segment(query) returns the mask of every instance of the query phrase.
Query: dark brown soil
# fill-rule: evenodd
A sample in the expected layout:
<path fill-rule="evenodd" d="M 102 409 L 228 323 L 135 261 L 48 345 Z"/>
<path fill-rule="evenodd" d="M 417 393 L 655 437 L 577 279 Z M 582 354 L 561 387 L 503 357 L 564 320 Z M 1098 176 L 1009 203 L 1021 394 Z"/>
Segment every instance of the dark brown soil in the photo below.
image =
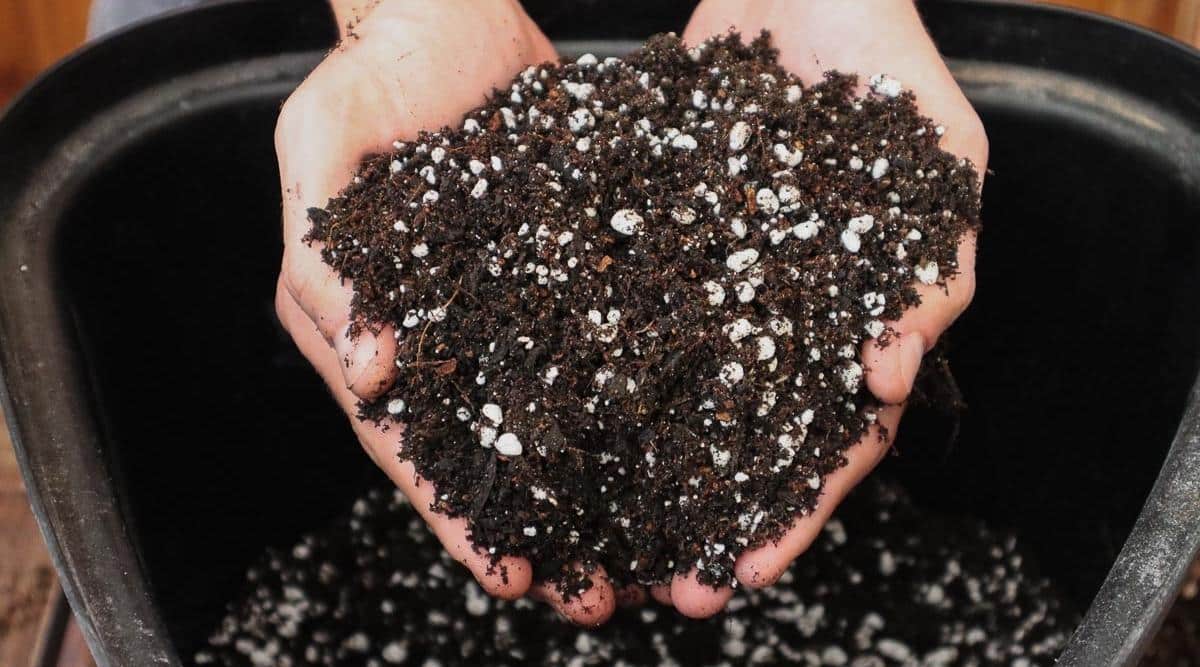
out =
<path fill-rule="evenodd" d="M 386 397 L 360 406 L 364 419 L 405 422 L 403 454 L 437 488 L 436 510 L 469 519 L 474 541 L 494 554 L 530 557 L 540 578 L 563 581 L 572 562 L 604 566 L 616 583 L 659 583 L 696 566 L 706 583 L 727 583 L 737 554 L 779 535 L 794 517 L 816 507 L 826 475 L 844 464 L 843 451 L 868 433 L 876 406 L 863 384 L 860 345 L 917 302 L 916 280 L 941 284 L 956 272 L 956 244 L 978 221 L 977 177 L 971 165 L 937 148 L 942 130 L 916 112 L 913 97 L 889 79 L 873 79 L 873 93 L 856 98 L 857 78 L 834 73 L 809 88 L 781 69 L 765 34 L 746 46 L 733 34 L 689 53 L 673 35 L 656 36 L 630 57 L 530 67 L 454 129 L 447 128 L 365 161 L 356 179 L 324 209 L 311 209 L 311 239 L 356 291 L 354 310 L 360 327 L 394 326 L 399 344 L 399 379 Z"/>
<path fill-rule="evenodd" d="M 967 517 L 947 517 L 919 510 L 896 486 L 873 480 L 851 495 L 810 551 L 777 586 L 760 591 L 738 591 L 722 616 L 698 622 L 656 605 L 619 610 L 607 626 L 585 630 L 557 621 L 549 608 L 522 600 L 514 603 L 491 599 L 440 547 L 402 495 L 376 489 L 355 504 L 353 513 L 302 539 L 289 551 L 269 551 L 248 573 L 246 587 L 195 659 L 197 665 L 302 665 L 455 667 L 460 665 L 675 666 L 786 664 L 860 667 L 994 665 L 1025 667 L 1051 665 L 1079 620 L 1071 605 L 1039 572 L 1028 551 L 1016 538 Z"/>

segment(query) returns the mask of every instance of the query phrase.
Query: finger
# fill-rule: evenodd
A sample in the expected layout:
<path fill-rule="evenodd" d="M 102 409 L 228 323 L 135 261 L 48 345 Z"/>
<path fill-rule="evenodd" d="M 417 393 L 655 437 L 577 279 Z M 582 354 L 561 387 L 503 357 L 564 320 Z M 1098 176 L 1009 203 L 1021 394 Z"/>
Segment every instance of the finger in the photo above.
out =
<path fill-rule="evenodd" d="M 452 558 L 467 567 L 483 588 L 491 595 L 512 601 L 526 595 L 532 583 L 532 568 L 527 559 L 508 556 L 493 564 L 493 557 L 474 545 L 469 538 L 470 530 L 467 521 L 461 518 L 453 519 L 432 510 L 434 499 L 434 488 L 432 484 L 420 478 L 409 461 L 401 462 L 397 455 L 399 446 L 395 445 L 389 450 L 385 449 L 380 458 L 379 466 L 401 489 L 417 509 Z"/>
<path fill-rule="evenodd" d="M 881 407 L 878 411 L 878 423 L 887 429 L 888 438 L 880 438 L 879 427 L 872 427 L 865 437 L 846 451 L 847 464 L 825 477 L 823 490 L 817 507 L 810 515 L 797 517 L 788 531 L 776 541 L 742 554 L 736 561 L 734 570 L 737 580 L 747 588 L 761 588 L 775 583 L 793 560 L 807 550 L 844 497 L 878 464 L 889 449 L 903 411 L 903 405 Z"/>
<path fill-rule="evenodd" d="M 895 330 L 903 333 L 920 332 L 928 348 L 933 346 L 941 335 L 968 307 L 975 293 L 976 233 L 970 230 L 960 241 L 957 252 L 957 273 L 942 286 L 937 284 L 929 285 L 918 282 L 915 286 L 921 301 L 920 305 L 905 311 L 899 320 L 892 325 Z"/>
<path fill-rule="evenodd" d="M 650 587 L 650 594 L 652 598 L 661 604 L 667 606 L 673 606 L 671 595 L 671 584 L 658 584 Z"/>
<path fill-rule="evenodd" d="M 356 336 L 351 335 L 350 307 L 353 291 L 349 284 L 345 284 L 325 265 L 319 262 L 319 256 L 311 248 L 285 251 L 284 286 L 294 302 L 301 308 L 324 338 L 327 346 L 331 346 L 337 357 L 343 384 L 359 398 L 370 399 L 378 397 L 394 383 L 398 370 L 395 364 L 397 345 L 394 326 L 384 326 L 375 331 L 363 325 Z M 297 263 L 308 268 L 297 268 Z"/>
<path fill-rule="evenodd" d="M 935 344 L 941 335 L 965 310 L 973 298 L 975 287 L 976 234 L 970 231 L 960 242 L 957 253 L 957 273 L 943 285 L 929 285 L 918 282 L 915 286 L 920 297 L 920 304 L 905 311 L 898 321 L 886 323 L 893 332 L 891 342 L 882 347 L 874 340 L 864 343 L 861 351 L 866 373 L 867 388 L 880 400 L 886 403 L 898 403 L 906 399 L 912 388 L 923 354 Z"/>
<path fill-rule="evenodd" d="M 921 304 L 905 311 L 899 320 L 887 323 L 892 332 L 890 343 L 882 347 L 874 339 L 863 344 L 862 352 L 868 389 L 884 403 L 898 403 L 906 399 L 912 388 L 923 354 L 935 344 L 940 336 L 965 310 L 973 298 L 975 287 L 976 234 L 969 231 L 960 242 L 957 253 L 957 273 L 942 285 L 915 284 Z"/>
<path fill-rule="evenodd" d="M 358 337 L 349 337 L 351 305 L 353 290 L 321 257 L 319 244 L 312 247 L 303 240 L 310 227 L 307 214 L 308 207 L 323 205 L 340 183 L 349 182 L 357 161 L 330 157 L 345 153 L 345 148 L 339 144 L 339 131 L 331 131 L 329 127 L 339 127 L 338 115 L 347 111 L 327 108 L 328 102 L 310 100 L 312 93 L 298 91 L 280 117 L 276 141 L 281 170 L 284 205 L 283 217 L 285 249 L 281 273 L 286 290 L 337 353 L 344 385 L 361 398 L 374 398 L 391 386 L 397 371 L 393 363 L 396 347 L 393 328 L 386 327 L 377 332 L 363 330 Z"/>
<path fill-rule="evenodd" d="M 875 338 L 863 344 L 862 355 L 866 376 L 867 387 L 876 398 L 885 403 L 895 404 L 904 401 L 912 390 L 922 358 L 926 350 L 924 339 L 920 332 L 911 332 L 894 336 L 882 348 Z"/>
<path fill-rule="evenodd" d="M 531 597 L 550 604 L 555 610 L 571 622 L 581 626 L 590 627 L 599 626 L 609 620 L 616 608 L 616 595 L 603 568 L 597 566 L 597 570 L 589 575 L 592 585 L 580 594 L 565 598 L 559 590 L 558 585 L 550 582 L 542 582 L 535 585 L 530 589 Z"/>
<path fill-rule="evenodd" d="M 532 580 L 532 568 L 526 559 L 507 557 L 493 565 L 491 556 L 470 544 L 467 520 L 450 518 L 431 509 L 434 500 L 432 484 L 417 475 L 411 463 L 399 461 L 398 454 L 401 429 L 394 426 L 390 429 L 351 417 L 351 423 L 361 443 L 375 462 L 410 500 L 450 555 L 469 569 L 488 594 L 507 599 L 516 599 L 526 594 Z M 341 408 L 350 416 L 357 412 L 357 397 L 341 384 L 337 357 L 285 290 L 280 287 L 276 294 L 276 309 L 282 323 L 302 352 L 329 386 Z"/>
<path fill-rule="evenodd" d="M 732 588 L 728 586 L 715 587 L 697 581 L 697 571 L 694 569 L 685 574 L 678 574 L 673 577 L 670 587 L 671 592 L 670 599 L 675 608 L 682 614 L 690 618 L 698 619 L 710 617 L 723 609 L 733 594 Z"/>

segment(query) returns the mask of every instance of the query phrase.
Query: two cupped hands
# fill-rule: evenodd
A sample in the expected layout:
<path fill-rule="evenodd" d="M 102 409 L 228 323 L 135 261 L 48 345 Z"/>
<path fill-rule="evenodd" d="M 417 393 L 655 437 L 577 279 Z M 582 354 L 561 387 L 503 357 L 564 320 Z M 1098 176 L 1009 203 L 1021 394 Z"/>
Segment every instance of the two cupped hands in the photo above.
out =
<path fill-rule="evenodd" d="M 276 310 L 282 324 L 330 388 L 367 453 L 411 501 L 450 554 L 470 570 L 488 594 L 511 600 L 527 595 L 546 602 L 572 622 L 588 626 L 604 623 L 619 604 L 640 604 L 650 596 L 690 617 L 706 617 L 720 612 L 733 593 L 731 587 L 713 588 L 697 581 L 694 572 L 676 575 L 669 585 L 615 590 L 601 568 L 592 574 L 593 585 L 580 596 L 564 599 L 553 584 L 533 581 L 533 566 L 525 559 L 507 556 L 498 563 L 470 543 L 467 521 L 432 512 L 433 486 L 419 478 L 411 463 L 399 460 L 397 430 L 356 419 L 358 401 L 377 397 L 388 389 L 395 375 L 396 342 L 392 328 L 350 336 L 352 287 L 322 261 L 319 249 L 303 241 L 309 229 L 307 208 L 321 206 L 351 180 L 363 156 L 388 151 L 393 141 L 414 138 L 419 131 L 456 124 L 495 88 L 503 88 L 525 66 L 558 59 L 553 46 L 515 0 L 414 2 L 403 0 L 332 0 L 344 38 L 284 104 L 275 134 L 283 193 L 284 255 L 276 293 Z M 702 0 L 682 33 L 689 45 L 733 29 L 750 36 L 769 29 L 783 66 L 809 84 L 829 70 L 893 76 L 915 93 L 920 111 L 945 127 L 942 149 L 972 162 L 983 175 L 989 146 L 980 120 L 955 83 L 920 21 L 912 0 L 849 2 L 842 0 Z M 867 387 L 880 402 L 878 425 L 846 453 L 847 464 L 827 477 L 818 508 L 797 519 L 781 539 L 742 554 L 735 563 L 736 581 L 749 588 L 769 587 L 809 547 L 843 498 L 877 465 L 890 447 L 923 356 L 968 305 L 974 293 L 975 235 L 969 232 L 958 246 L 958 274 L 944 286 L 916 284 L 922 303 L 888 325 L 897 334 L 885 348 L 868 340 L 862 350 Z"/>

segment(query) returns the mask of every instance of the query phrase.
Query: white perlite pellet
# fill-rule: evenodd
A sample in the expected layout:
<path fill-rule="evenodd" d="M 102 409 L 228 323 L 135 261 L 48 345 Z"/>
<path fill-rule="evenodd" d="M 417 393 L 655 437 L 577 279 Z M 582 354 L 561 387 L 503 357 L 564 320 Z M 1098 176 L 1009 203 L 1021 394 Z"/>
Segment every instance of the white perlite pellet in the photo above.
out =
<path fill-rule="evenodd" d="M 840 373 L 845 388 L 848 393 L 857 393 L 863 376 L 863 369 L 861 365 L 854 361 L 847 361 Z"/>
<path fill-rule="evenodd" d="M 595 119 L 592 113 L 584 108 L 578 108 L 568 115 L 568 127 L 571 132 L 575 134 L 579 134 L 588 130 L 595 126 Z"/>
<path fill-rule="evenodd" d="M 869 214 L 854 217 L 849 220 L 847 224 L 847 228 L 859 234 L 865 233 L 871 230 L 874 225 L 875 220 L 873 216 Z"/>
<path fill-rule="evenodd" d="M 876 649 L 880 654 L 897 662 L 907 662 L 912 656 L 911 649 L 906 645 L 896 640 L 888 638 L 881 638 L 876 645 Z"/>
<path fill-rule="evenodd" d="M 713 306 L 719 306 L 724 302 L 726 295 L 724 288 L 719 284 L 713 281 L 707 281 L 702 285 L 707 294 L 707 302 Z"/>
<path fill-rule="evenodd" d="M 522 444 L 517 436 L 510 432 L 506 432 L 498 437 L 495 442 L 495 447 L 498 453 L 505 456 L 518 456 L 522 454 L 523 450 Z"/>
<path fill-rule="evenodd" d="M 487 191 L 489 186 L 488 180 L 480 178 L 471 190 L 471 196 L 476 199 L 482 198 Z"/>
<path fill-rule="evenodd" d="M 769 360 L 775 356 L 776 350 L 776 345 L 774 339 L 768 336 L 762 336 L 757 339 L 757 360 L 762 361 Z"/>
<path fill-rule="evenodd" d="M 402 664 L 407 661 L 408 656 L 408 652 L 406 644 L 394 641 L 384 647 L 382 653 L 382 657 L 384 661 L 390 664 Z"/>
<path fill-rule="evenodd" d="M 671 146 L 674 148 L 684 150 L 694 150 L 699 146 L 697 141 L 691 134 L 681 134 L 671 139 Z"/>
<path fill-rule="evenodd" d="M 749 124 L 744 121 L 737 121 L 733 126 L 730 131 L 728 144 L 731 151 L 741 151 L 747 144 L 751 135 L 751 128 Z"/>
<path fill-rule="evenodd" d="M 387 412 L 391 415 L 397 415 L 403 412 L 407 406 L 403 399 L 396 398 L 389 401 L 386 407 Z"/>
<path fill-rule="evenodd" d="M 759 258 L 759 251 L 750 247 L 730 254 L 727 258 L 726 265 L 729 269 L 735 272 L 742 272 L 757 262 Z"/>
<path fill-rule="evenodd" d="M 808 240 L 816 237 L 819 231 L 819 227 L 817 223 L 812 221 L 807 221 L 796 224 L 791 230 L 794 236 L 801 240 Z"/>
<path fill-rule="evenodd" d="M 732 342 L 736 343 L 755 332 L 755 327 L 746 318 L 740 318 L 724 326 L 723 331 L 729 338 Z"/>
<path fill-rule="evenodd" d="M 692 208 L 685 206 L 679 206 L 672 209 L 670 214 L 672 219 L 676 222 L 683 225 L 688 225 L 692 223 L 696 220 L 697 216 L 696 212 Z"/>
<path fill-rule="evenodd" d="M 366 652 L 370 647 L 370 640 L 365 633 L 357 632 L 344 639 L 341 645 L 346 649 L 358 652 Z"/>
<path fill-rule="evenodd" d="M 499 425 L 503 423 L 503 412 L 500 405 L 493 403 L 487 403 L 481 409 L 481 413 L 495 425 Z"/>
<path fill-rule="evenodd" d="M 564 81 L 562 84 L 564 88 L 570 96 L 580 102 L 586 102 L 595 91 L 595 86 L 590 83 L 580 83 L 568 81 Z"/>
<path fill-rule="evenodd" d="M 868 84 L 874 93 L 890 98 L 894 98 L 900 95 L 903 89 L 902 83 L 898 80 L 885 74 L 880 73 L 871 77 Z"/>
<path fill-rule="evenodd" d="M 861 247 L 861 239 L 858 233 L 848 228 L 841 233 L 840 238 L 843 246 L 848 252 L 857 253 Z"/>
<path fill-rule="evenodd" d="M 610 226 L 619 233 L 625 235 L 633 235 L 639 231 L 643 223 L 643 219 L 641 215 L 632 209 L 620 209 L 610 218 Z"/>
<path fill-rule="evenodd" d="M 718 376 L 719 380 L 729 388 L 741 381 L 744 377 L 744 369 L 740 363 L 736 362 L 727 362 L 721 369 Z"/>
<path fill-rule="evenodd" d="M 755 201 L 759 209 L 768 215 L 773 215 L 779 210 L 779 200 L 775 192 L 769 188 L 761 188 L 756 192 Z"/>
<path fill-rule="evenodd" d="M 791 204 L 800 200 L 801 194 L 800 189 L 791 184 L 784 184 L 779 189 L 778 194 L 778 198 L 781 204 Z"/>
<path fill-rule="evenodd" d="M 736 284 L 734 289 L 737 296 L 738 301 L 742 303 L 748 303 L 754 300 L 756 293 L 754 286 L 749 281 L 743 281 Z"/>
<path fill-rule="evenodd" d="M 872 166 L 871 173 L 872 178 L 877 180 L 883 177 L 888 172 L 890 165 L 889 161 L 885 158 L 881 157 L 875 160 Z"/>
<path fill-rule="evenodd" d="M 777 161 L 789 167 L 796 167 L 803 159 L 803 151 L 797 148 L 793 149 L 781 143 L 778 143 L 773 146 L 773 153 Z"/>
<path fill-rule="evenodd" d="M 735 218 L 731 221 L 730 226 L 731 230 L 737 238 L 742 239 L 747 235 L 748 231 L 747 225 L 745 223 L 741 218 Z"/>
<path fill-rule="evenodd" d="M 849 657 L 845 650 L 838 646 L 832 645 L 827 647 L 822 651 L 820 659 L 822 665 L 827 665 L 831 667 L 840 667 L 845 665 L 849 662 Z"/>
<path fill-rule="evenodd" d="M 479 429 L 480 444 L 485 448 L 491 448 L 497 439 L 498 433 L 496 429 L 488 426 L 484 426 Z"/>
<path fill-rule="evenodd" d="M 920 282 L 927 285 L 935 284 L 939 276 L 939 268 L 937 262 L 932 260 L 914 267 L 914 273 Z"/>

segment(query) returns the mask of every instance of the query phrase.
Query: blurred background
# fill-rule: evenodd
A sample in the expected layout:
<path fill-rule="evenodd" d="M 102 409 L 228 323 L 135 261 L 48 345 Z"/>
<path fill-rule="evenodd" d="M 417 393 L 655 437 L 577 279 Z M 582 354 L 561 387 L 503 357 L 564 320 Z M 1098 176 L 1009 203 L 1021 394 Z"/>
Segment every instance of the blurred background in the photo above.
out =
<path fill-rule="evenodd" d="M 77 628 L 72 623 L 27 502 L 2 416 L 0 416 L 0 667 L 58 666 L 63 667 L 85 667 L 93 665 Z M 36 75 L 86 41 L 90 0 L 0 0 L 0 108 L 4 107 Z M 1144 26 L 1193 45 L 1200 45 L 1200 0 L 1055 0 L 1055 3 L 1103 13 Z M 1143 665 L 1147 667 L 1181 667 L 1200 665 L 1200 603 L 1197 593 L 1200 564 L 1194 567 L 1190 581 Z"/>

